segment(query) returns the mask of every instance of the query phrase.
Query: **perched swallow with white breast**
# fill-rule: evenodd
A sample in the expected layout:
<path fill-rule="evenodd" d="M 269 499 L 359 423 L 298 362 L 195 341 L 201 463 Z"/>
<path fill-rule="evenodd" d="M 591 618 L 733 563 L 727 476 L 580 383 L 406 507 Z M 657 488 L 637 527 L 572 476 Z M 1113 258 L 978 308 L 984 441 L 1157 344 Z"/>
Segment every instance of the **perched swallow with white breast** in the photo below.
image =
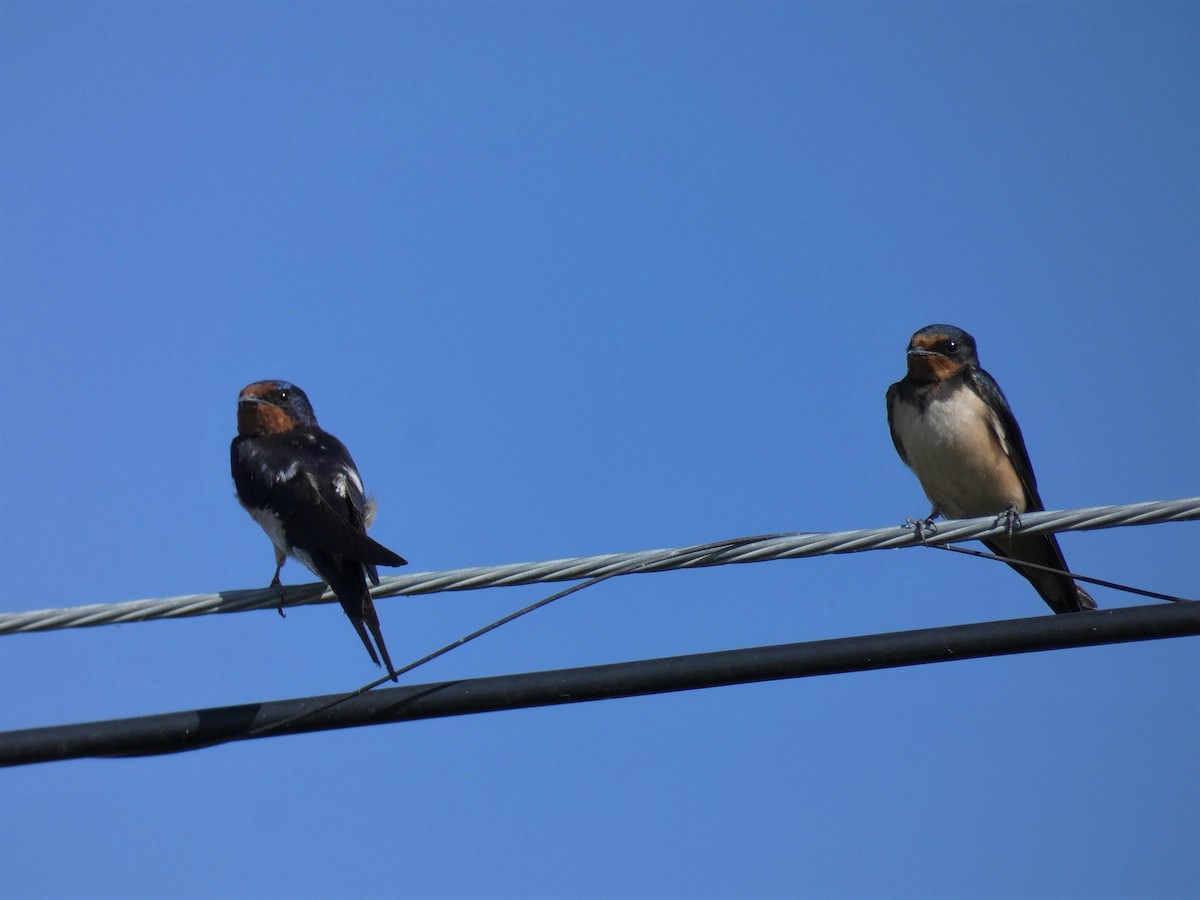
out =
<path fill-rule="evenodd" d="M 1023 536 L 1010 531 L 1018 514 L 1044 509 L 1023 437 L 1007 401 L 995 380 L 980 367 L 974 337 L 953 325 L 934 324 L 915 332 L 907 347 L 907 375 L 887 390 L 887 411 L 891 437 L 901 460 L 913 470 L 933 508 L 928 519 L 941 515 L 955 519 L 991 515 L 1007 517 L 1011 528 L 1006 540 L 988 539 L 983 543 L 1031 583 L 1055 614 L 1095 609 L 1095 601 L 1067 575 L 1021 566 L 1022 562 L 1034 563 L 1066 573 L 1068 569 L 1054 534 Z"/>
<path fill-rule="evenodd" d="M 275 549 L 276 570 L 271 586 L 280 588 L 279 572 L 288 555 L 298 560 L 333 590 L 376 666 L 382 657 L 392 681 L 398 680 L 381 633 L 379 618 L 366 583 L 380 584 L 376 566 L 403 566 L 407 560 L 367 536 L 366 531 L 374 519 L 375 503 L 365 495 L 361 477 L 347 448 L 336 438 L 319 427 L 308 398 L 301 389 L 285 381 L 271 380 L 250 384 L 239 393 L 237 412 L 238 435 L 231 444 L 231 469 L 239 501 L 270 538 Z"/>

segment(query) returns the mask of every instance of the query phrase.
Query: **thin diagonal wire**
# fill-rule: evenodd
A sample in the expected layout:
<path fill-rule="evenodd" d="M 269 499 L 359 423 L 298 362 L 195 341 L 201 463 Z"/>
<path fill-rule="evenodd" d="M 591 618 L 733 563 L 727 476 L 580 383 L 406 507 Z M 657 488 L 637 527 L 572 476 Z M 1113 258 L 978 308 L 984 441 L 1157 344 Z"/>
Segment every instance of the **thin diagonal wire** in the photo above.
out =
<path fill-rule="evenodd" d="M 958 553 L 988 560 L 1002 562 L 1008 565 L 1020 564 L 1023 569 L 1034 569 L 1055 574 L 1065 574 L 1073 580 L 1101 586 L 1111 589 L 1174 603 L 1194 602 L 1186 598 L 1131 586 L 1023 560 L 1014 560 L 1006 556 L 945 544 L 930 547 L 933 549 Z"/>
<path fill-rule="evenodd" d="M 376 598 L 586 579 L 634 567 L 640 572 L 658 572 L 677 569 L 941 544 L 1005 535 L 1007 527 L 993 516 L 939 522 L 936 531 L 918 534 L 916 529 L 901 526 L 838 532 L 799 532 L 728 541 L 736 547 L 713 553 L 711 542 L 694 548 L 663 549 L 385 577 L 370 593 Z M 16 633 L 278 608 L 280 598 L 274 588 L 261 588 L 0 614 L 0 635 Z M 1034 534 L 1200 520 L 1200 497 L 1022 514 L 1020 534 Z M 284 606 L 332 602 L 337 598 L 320 583 L 286 588 Z"/>
<path fill-rule="evenodd" d="M 617 569 L 581 582 L 509 614 L 405 665 L 394 671 L 397 676 L 405 674 L 428 663 L 515 620 L 533 612 L 551 603 L 622 574 L 631 574 L 651 563 L 644 562 Z M 386 675 L 343 695 L 337 696 L 319 706 L 283 720 L 258 727 L 249 732 L 249 736 L 260 736 L 269 731 L 280 731 L 296 723 L 346 703 L 386 683 L 392 676 Z M 712 552 L 748 541 L 753 541 L 757 538 L 745 538 L 733 542 L 724 541 L 680 551 L 665 551 L 661 558 L 667 558 L 681 552 L 691 555 L 698 551 Z"/>

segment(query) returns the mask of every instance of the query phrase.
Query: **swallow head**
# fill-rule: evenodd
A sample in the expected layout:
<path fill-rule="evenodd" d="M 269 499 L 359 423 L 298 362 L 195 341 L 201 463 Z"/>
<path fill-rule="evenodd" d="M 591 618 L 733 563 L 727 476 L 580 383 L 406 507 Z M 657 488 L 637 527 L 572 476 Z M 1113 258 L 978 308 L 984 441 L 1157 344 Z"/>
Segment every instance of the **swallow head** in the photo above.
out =
<path fill-rule="evenodd" d="M 239 436 L 256 437 L 290 431 L 298 427 L 317 427 L 317 422 L 308 398 L 302 390 L 289 382 L 277 380 L 267 380 L 253 383 L 243 388 L 238 397 L 237 419 Z"/>
<path fill-rule="evenodd" d="M 969 366 L 979 367 L 975 341 L 971 335 L 961 329 L 951 325 L 936 324 L 922 328 L 913 335 L 907 347 L 907 365 L 909 376 L 920 382 L 933 382 L 945 380 Z"/>

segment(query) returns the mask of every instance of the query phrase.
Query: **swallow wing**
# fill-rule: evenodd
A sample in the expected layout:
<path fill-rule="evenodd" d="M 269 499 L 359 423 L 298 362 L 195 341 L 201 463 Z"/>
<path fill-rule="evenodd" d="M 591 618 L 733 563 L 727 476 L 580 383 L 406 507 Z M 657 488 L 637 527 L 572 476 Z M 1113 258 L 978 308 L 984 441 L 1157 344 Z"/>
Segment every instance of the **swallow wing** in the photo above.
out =
<path fill-rule="evenodd" d="M 365 534 L 368 506 L 360 476 L 349 452 L 338 439 L 324 432 L 313 433 L 314 442 L 306 448 L 308 484 L 316 499 L 297 508 L 289 525 L 289 534 L 294 530 L 297 543 L 309 543 L 325 551 L 368 565 L 398 566 L 407 563 L 404 559 Z"/>
<path fill-rule="evenodd" d="M 911 466 L 906 454 L 896 426 L 894 414 L 894 405 L 899 402 L 902 383 L 898 382 L 891 385 L 886 394 L 887 415 L 890 434 L 897 453 L 905 465 Z"/>
<path fill-rule="evenodd" d="M 1033 469 L 1020 428 L 1002 391 L 997 383 L 986 371 L 976 367 L 968 367 L 964 372 L 965 383 L 983 400 L 991 414 L 993 429 L 1000 443 L 1011 462 L 1025 491 L 1027 511 L 1041 511 L 1044 506 L 1038 493 Z"/>
<path fill-rule="evenodd" d="M 366 565 L 398 566 L 407 563 L 404 559 L 366 535 L 364 521 L 368 508 L 359 474 L 348 451 L 335 437 L 317 429 L 298 429 L 284 434 L 235 440 L 233 447 L 235 485 L 242 502 L 249 506 L 269 509 L 283 524 L 288 543 L 302 549 L 317 550 Z"/>

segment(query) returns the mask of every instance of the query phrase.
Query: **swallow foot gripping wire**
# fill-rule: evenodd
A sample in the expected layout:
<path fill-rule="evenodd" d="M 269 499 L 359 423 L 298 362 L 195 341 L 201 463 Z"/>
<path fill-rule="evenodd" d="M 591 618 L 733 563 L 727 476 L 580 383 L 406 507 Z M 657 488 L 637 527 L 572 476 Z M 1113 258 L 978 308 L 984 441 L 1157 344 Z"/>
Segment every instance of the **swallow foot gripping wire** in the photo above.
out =
<path fill-rule="evenodd" d="M 913 529 L 917 538 L 924 544 L 927 544 L 927 539 L 937 533 L 938 527 L 934 519 L 937 514 L 935 509 L 930 515 L 923 519 L 906 518 L 905 522 L 902 527 L 906 529 Z"/>
<path fill-rule="evenodd" d="M 1015 531 L 1021 527 L 1021 519 L 1014 503 L 1010 503 L 1004 511 L 997 515 L 994 524 L 997 528 L 1003 525 L 1007 542 L 1011 546 Z"/>

